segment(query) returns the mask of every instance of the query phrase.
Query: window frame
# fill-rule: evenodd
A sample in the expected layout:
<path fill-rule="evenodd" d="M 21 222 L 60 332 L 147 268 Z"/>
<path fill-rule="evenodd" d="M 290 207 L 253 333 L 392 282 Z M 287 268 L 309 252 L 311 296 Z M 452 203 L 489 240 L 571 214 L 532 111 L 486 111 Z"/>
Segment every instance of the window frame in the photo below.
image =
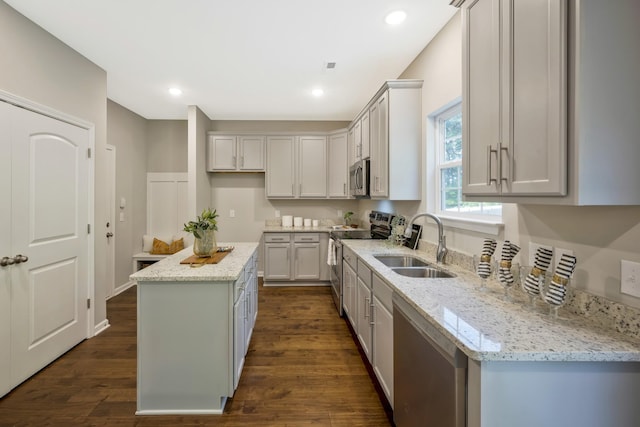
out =
<path fill-rule="evenodd" d="M 432 163 L 434 176 L 433 184 L 427 187 L 433 189 L 434 199 L 434 212 L 453 226 L 459 228 L 475 230 L 479 226 L 486 232 L 488 227 L 496 232 L 503 227 L 502 218 L 504 213 L 502 208 L 500 215 L 490 215 L 475 213 L 447 211 L 442 209 L 442 198 L 443 194 L 442 181 L 442 171 L 449 168 L 456 167 L 460 167 L 462 179 L 462 154 L 460 159 L 445 161 L 444 156 L 445 152 L 444 147 L 444 128 L 443 123 L 453 117 L 462 113 L 462 103 L 460 99 L 448 104 L 429 116 L 432 128 L 432 143 L 434 158 Z M 462 181 L 459 182 L 460 196 L 459 203 L 464 201 L 462 194 Z"/>

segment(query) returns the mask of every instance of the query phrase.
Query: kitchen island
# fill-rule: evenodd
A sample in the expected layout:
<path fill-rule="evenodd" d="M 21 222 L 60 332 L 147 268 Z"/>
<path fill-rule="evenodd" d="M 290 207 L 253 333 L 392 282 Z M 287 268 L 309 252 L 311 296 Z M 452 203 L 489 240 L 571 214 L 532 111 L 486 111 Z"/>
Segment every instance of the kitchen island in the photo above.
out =
<path fill-rule="evenodd" d="M 192 255 L 192 248 L 187 248 L 132 275 L 131 280 L 137 281 L 137 336 L 138 341 L 137 366 L 137 415 L 190 414 L 221 414 L 227 399 L 232 396 L 237 386 L 257 314 L 257 243 L 219 243 L 220 246 L 234 246 L 233 250 L 218 263 L 199 266 L 179 263 Z"/>
<path fill-rule="evenodd" d="M 381 280 L 391 288 L 394 300 L 409 309 L 433 331 L 433 337 L 439 337 L 438 345 L 443 348 L 457 347 L 468 357 L 466 380 L 466 427 L 533 427 L 572 426 L 589 427 L 616 426 L 637 426 L 640 415 L 637 397 L 640 393 L 640 342 L 636 339 L 599 326 L 584 317 L 561 311 L 561 319 L 555 321 L 549 318 L 541 302 L 536 311 L 526 309 L 523 296 L 516 295 L 516 302 L 502 300 L 502 288 L 496 283 L 490 283 L 488 292 L 479 292 L 479 279 L 470 271 L 455 265 L 444 266 L 457 277 L 428 279 L 401 276 L 379 261 L 374 255 L 385 254 L 409 255 L 434 263 L 425 253 L 370 240 L 350 240 L 343 242 L 373 274 L 374 280 Z M 395 411 L 402 410 L 404 402 L 395 401 Z"/>

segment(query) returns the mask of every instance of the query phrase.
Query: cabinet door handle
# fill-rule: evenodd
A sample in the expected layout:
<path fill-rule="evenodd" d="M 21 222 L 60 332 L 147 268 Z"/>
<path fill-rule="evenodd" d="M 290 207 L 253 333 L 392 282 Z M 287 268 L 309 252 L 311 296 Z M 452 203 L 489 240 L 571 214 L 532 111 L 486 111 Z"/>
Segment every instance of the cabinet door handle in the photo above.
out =
<path fill-rule="evenodd" d="M 237 160 L 236 156 L 233 156 L 233 162 L 234 168 L 237 167 Z"/>
<path fill-rule="evenodd" d="M 343 183 L 343 195 L 346 195 L 346 183 Z"/>
<path fill-rule="evenodd" d="M 374 312 L 375 314 L 375 304 L 372 303 L 370 306 L 370 325 L 375 325 Z"/>
<path fill-rule="evenodd" d="M 369 304 L 370 298 L 366 297 L 365 296 L 364 303 L 364 317 L 365 319 L 370 317 L 370 302 Z"/>
<path fill-rule="evenodd" d="M 492 161 L 491 156 L 492 158 L 492 153 L 498 153 L 497 149 L 494 150 L 491 145 L 487 145 L 487 167 L 488 165 L 487 172 L 487 184 L 489 187 L 492 183 L 498 181 L 494 178 L 492 178 Z"/>
<path fill-rule="evenodd" d="M 241 156 L 241 167 L 244 167 L 244 156 Z"/>
<path fill-rule="evenodd" d="M 498 146 L 498 156 L 499 178 L 501 183 L 503 181 L 508 183 L 508 181 L 510 173 L 507 173 L 507 176 L 503 176 L 503 165 L 502 167 L 503 161 L 503 153 L 504 151 L 507 155 L 507 160 L 508 158 L 508 148 L 507 146 L 503 146 L 502 143 L 498 143 L 497 148 Z M 509 162 L 507 161 L 507 165 L 509 165 Z"/>

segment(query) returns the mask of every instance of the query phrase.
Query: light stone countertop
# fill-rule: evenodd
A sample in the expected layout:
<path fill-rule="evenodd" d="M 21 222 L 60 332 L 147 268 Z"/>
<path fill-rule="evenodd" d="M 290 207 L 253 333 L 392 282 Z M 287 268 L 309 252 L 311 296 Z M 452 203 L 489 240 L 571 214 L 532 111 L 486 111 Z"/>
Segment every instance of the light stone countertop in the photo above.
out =
<path fill-rule="evenodd" d="M 560 309 L 558 320 L 552 320 L 548 315 L 548 306 L 541 301 L 537 301 L 537 311 L 527 310 L 521 293 L 511 291 L 516 297 L 514 302 L 502 301 L 503 289 L 498 282 L 489 281 L 487 293 L 479 291 L 480 279 L 472 272 L 453 265 L 444 265 L 445 269 L 456 274 L 457 278 L 430 279 L 405 277 L 397 274 L 372 256 L 378 254 L 401 254 L 414 256 L 435 265 L 435 260 L 426 257 L 426 253 L 373 240 L 344 240 L 343 244 L 353 250 L 368 266 L 391 286 L 396 294 L 406 301 L 439 331 L 472 359 L 478 361 L 554 361 L 617 362 L 640 361 L 640 341 L 614 331 L 605 329 L 579 316 Z"/>
<path fill-rule="evenodd" d="M 201 267 L 193 268 L 188 264 L 179 263 L 193 254 L 192 245 L 185 249 L 131 275 L 129 279 L 141 282 L 162 282 L 225 281 L 234 281 L 239 278 L 245 266 L 258 247 L 258 243 L 236 243 L 218 242 L 218 246 L 233 246 L 234 250 L 229 253 L 217 264 L 206 264 Z"/>

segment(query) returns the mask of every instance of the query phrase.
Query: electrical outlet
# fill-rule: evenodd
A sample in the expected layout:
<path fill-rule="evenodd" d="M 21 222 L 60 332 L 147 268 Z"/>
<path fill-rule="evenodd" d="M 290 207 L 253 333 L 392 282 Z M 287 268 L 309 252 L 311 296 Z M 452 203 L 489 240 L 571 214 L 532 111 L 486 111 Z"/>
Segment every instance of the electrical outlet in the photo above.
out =
<path fill-rule="evenodd" d="M 339 217 L 343 217 L 343 211 L 341 210 L 337 210 L 337 216 Z"/>
<path fill-rule="evenodd" d="M 574 256 L 574 252 L 573 250 L 556 247 L 554 253 L 554 261 L 553 265 L 554 267 L 554 271 L 556 270 L 559 263 L 561 259 L 563 254 Z"/>
<path fill-rule="evenodd" d="M 552 246 L 544 245 L 538 243 L 530 242 L 529 245 L 529 252 L 528 265 L 532 267 L 535 263 L 535 255 L 538 248 L 541 247 L 546 248 L 552 251 L 553 251 L 553 247 Z M 550 266 L 554 266 L 554 258 L 552 258 L 550 265 Z"/>
<path fill-rule="evenodd" d="M 229 216 L 230 218 L 234 218 L 235 216 L 235 210 L 233 209 L 232 208 L 229 212 Z"/>
<path fill-rule="evenodd" d="M 280 210 L 275 210 L 275 217 L 278 218 L 281 216 Z"/>
<path fill-rule="evenodd" d="M 621 293 L 629 295 L 640 298 L 640 263 L 632 262 L 631 261 L 621 260 Z"/>

